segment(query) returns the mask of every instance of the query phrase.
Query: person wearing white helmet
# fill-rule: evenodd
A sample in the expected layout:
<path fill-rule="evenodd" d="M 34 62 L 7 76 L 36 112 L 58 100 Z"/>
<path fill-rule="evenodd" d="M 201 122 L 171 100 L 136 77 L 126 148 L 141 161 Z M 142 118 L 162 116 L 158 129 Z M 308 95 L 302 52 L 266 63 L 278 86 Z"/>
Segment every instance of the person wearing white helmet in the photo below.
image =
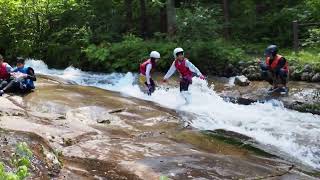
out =
<path fill-rule="evenodd" d="M 203 80 L 205 79 L 205 76 L 203 75 L 202 74 L 197 67 L 192 64 L 188 59 L 184 57 L 184 50 L 181 48 L 175 48 L 173 52 L 173 54 L 175 59 L 172 64 L 170 68 L 166 74 L 163 79 L 163 82 L 165 82 L 174 74 L 176 70 L 180 73 L 180 92 L 184 94 L 187 94 L 189 86 L 192 82 L 192 78 L 194 74 L 195 74 Z M 186 99 L 188 102 L 187 98 Z"/>
<path fill-rule="evenodd" d="M 150 95 L 154 92 L 155 88 L 155 84 L 151 76 L 151 70 L 156 67 L 156 63 L 160 58 L 160 53 L 156 51 L 152 51 L 150 54 L 150 58 L 145 61 L 144 63 L 140 64 L 140 78 L 139 80 L 141 85 L 146 87 L 146 91 L 148 95 Z"/>

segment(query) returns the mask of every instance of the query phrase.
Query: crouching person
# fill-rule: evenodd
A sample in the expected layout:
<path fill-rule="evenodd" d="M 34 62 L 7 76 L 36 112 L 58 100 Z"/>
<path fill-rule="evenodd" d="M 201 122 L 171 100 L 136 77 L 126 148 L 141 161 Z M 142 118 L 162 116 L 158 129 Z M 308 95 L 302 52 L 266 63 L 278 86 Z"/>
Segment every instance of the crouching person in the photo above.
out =
<path fill-rule="evenodd" d="M 288 81 L 289 68 L 287 60 L 282 56 L 278 54 L 278 49 L 276 45 L 269 45 L 265 51 L 266 60 L 264 63 L 260 62 L 261 73 L 262 79 L 263 79 L 269 82 L 272 86 L 269 90 L 269 92 L 274 92 L 287 93 L 288 91 L 287 83 Z"/>
<path fill-rule="evenodd" d="M 13 69 L 9 64 L 5 62 L 3 57 L 4 56 L 0 55 L 0 90 L 1 90 L 6 86 L 7 86 L 10 81 L 10 74 L 13 70 Z"/>
<path fill-rule="evenodd" d="M 33 68 L 26 66 L 25 65 L 25 61 L 23 58 L 19 57 L 16 61 L 16 67 L 14 68 L 12 73 L 10 73 L 12 81 L 11 79 L 10 83 L 1 90 L 0 91 L 0 95 L 2 95 L 4 93 L 10 92 L 25 93 L 29 92 L 34 89 L 35 89 L 34 82 L 35 80 L 36 82 L 36 77 Z"/>

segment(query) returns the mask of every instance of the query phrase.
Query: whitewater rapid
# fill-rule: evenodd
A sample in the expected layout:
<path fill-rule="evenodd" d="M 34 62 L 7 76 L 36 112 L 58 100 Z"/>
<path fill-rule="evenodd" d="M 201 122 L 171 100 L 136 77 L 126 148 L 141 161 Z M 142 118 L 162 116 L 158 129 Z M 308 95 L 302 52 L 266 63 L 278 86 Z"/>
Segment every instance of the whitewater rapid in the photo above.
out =
<path fill-rule="evenodd" d="M 289 110 L 280 105 L 274 107 L 274 103 L 257 103 L 250 105 L 240 105 L 226 102 L 216 94 L 212 87 L 208 87 L 208 83 L 197 78 L 193 78 L 193 83 L 190 87 L 191 96 L 192 100 L 190 104 L 185 105 L 185 100 L 180 96 L 179 89 L 174 87 L 157 89 L 152 96 L 148 96 L 140 91 L 139 87 L 135 83 L 137 74 L 130 73 L 123 74 L 119 73 L 104 74 L 85 72 L 75 68 L 69 67 L 64 70 L 49 69 L 47 65 L 42 61 L 34 60 L 28 60 L 26 64 L 34 68 L 36 73 L 57 76 L 64 79 L 73 81 L 80 85 L 89 86 L 93 86 L 108 90 L 115 91 L 134 97 L 141 99 L 155 102 L 163 106 L 181 111 L 186 111 L 196 115 L 190 124 L 194 127 L 203 130 L 208 130 L 223 129 L 240 133 L 250 137 L 262 144 L 276 148 L 279 154 L 285 154 L 286 157 L 290 157 L 292 161 L 298 161 L 303 164 L 318 170 L 320 170 L 320 116 L 316 115 Z M 182 117 L 187 119 L 189 117 Z"/>

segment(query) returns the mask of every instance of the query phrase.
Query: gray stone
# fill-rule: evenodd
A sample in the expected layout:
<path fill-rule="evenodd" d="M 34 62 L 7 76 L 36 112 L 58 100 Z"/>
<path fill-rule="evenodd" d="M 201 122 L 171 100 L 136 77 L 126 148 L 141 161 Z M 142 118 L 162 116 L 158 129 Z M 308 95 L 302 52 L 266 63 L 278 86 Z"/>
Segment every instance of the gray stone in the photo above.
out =
<path fill-rule="evenodd" d="M 303 72 L 312 72 L 312 66 L 310 64 L 306 64 L 303 69 Z"/>
<path fill-rule="evenodd" d="M 251 83 L 250 82 L 247 77 L 242 75 L 243 76 L 236 76 L 235 80 L 235 84 L 241 86 L 247 86 Z"/>
<path fill-rule="evenodd" d="M 108 119 L 97 119 L 98 124 L 99 123 L 103 123 L 110 124 L 112 122 Z"/>
<path fill-rule="evenodd" d="M 312 76 L 313 75 L 308 72 L 303 72 L 301 76 L 301 80 L 304 81 L 310 81 L 312 77 Z"/>
<path fill-rule="evenodd" d="M 293 73 L 294 71 L 295 73 L 296 67 L 294 66 L 290 66 L 289 69 L 289 75 L 291 76 Z"/>
<path fill-rule="evenodd" d="M 246 62 L 242 60 L 237 63 L 241 66 L 245 66 L 246 64 Z"/>
<path fill-rule="evenodd" d="M 312 78 L 311 81 L 314 82 L 320 82 L 320 73 L 316 73 Z"/>
<path fill-rule="evenodd" d="M 57 156 L 53 153 L 48 150 L 42 145 L 41 144 L 42 151 L 41 151 L 43 154 L 44 158 L 44 162 L 48 168 L 50 176 L 51 175 L 56 176 L 60 173 L 62 166 Z"/>
<path fill-rule="evenodd" d="M 242 70 L 242 74 L 246 75 L 247 73 L 248 75 L 248 70 L 249 69 L 245 68 Z"/>
<path fill-rule="evenodd" d="M 302 73 L 296 69 L 296 70 L 293 71 L 290 76 L 290 79 L 295 80 L 301 80 L 301 77 Z"/>

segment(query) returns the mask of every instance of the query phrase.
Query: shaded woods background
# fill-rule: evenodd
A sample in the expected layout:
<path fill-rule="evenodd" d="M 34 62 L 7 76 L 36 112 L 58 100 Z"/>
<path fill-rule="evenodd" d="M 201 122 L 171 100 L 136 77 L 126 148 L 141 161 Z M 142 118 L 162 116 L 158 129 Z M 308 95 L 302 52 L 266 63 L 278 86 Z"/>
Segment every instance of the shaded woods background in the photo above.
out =
<path fill-rule="evenodd" d="M 234 64 L 241 60 L 253 59 L 254 56 L 261 55 L 264 47 L 271 43 L 275 43 L 289 52 L 292 46 L 292 21 L 297 20 L 301 22 L 315 22 L 320 19 L 320 0 L 267 0 L 263 1 L 255 0 L 150 0 L 17 0 L 0 0 L 0 49 L 7 59 L 17 56 L 31 57 L 44 60 L 49 66 L 61 68 L 71 65 L 85 70 L 109 72 L 114 71 L 137 71 L 138 64 L 146 57 L 151 50 L 157 50 L 163 55 L 159 67 L 161 69 L 167 69 L 172 59 L 172 50 L 177 46 L 182 46 L 187 52 L 188 57 L 205 72 L 213 74 L 219 69 L 230 63 Z M 304 40 L 300 43 L 305 51 L 313 56 L 314 52 L 319 52 L 320 36 L 320 27 L 313 26 L 304 29 L 300 32 Z"/>

